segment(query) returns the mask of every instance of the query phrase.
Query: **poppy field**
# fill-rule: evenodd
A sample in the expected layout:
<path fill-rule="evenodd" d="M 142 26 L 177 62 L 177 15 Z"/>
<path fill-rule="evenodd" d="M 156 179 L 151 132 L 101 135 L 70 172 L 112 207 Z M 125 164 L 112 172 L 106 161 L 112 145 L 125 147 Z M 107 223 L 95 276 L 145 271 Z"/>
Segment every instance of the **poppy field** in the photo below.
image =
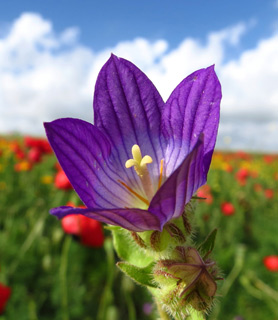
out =
<path fill-rule="evenodd" d="M 113 250 L 111 234 L 101 223 L 82 216 L 69 216 L 59 221 L 48 213 L 50 208 L 64 205 L 83 206 L 57 161 L 46 139 L 27 137 L 0 137 L 0 320 L 14 319 L 65 320 L 83 319 L 87 320 L 158 319 L 153 308 L 151 295 L 122 274 L 114 264 L 119 260 Z M 218 281 L 217 300 L 207 319 L 247 320 L 278 319 L 278 155 L 251 154 L 244 152 L 225 152 L 215 151 L 208 177 L 208 183 L 197 191 L 198 200 L 193 203 L 196 208 L 195 213 L 196 241 L 204 239 L 208 233 L 217 228 L 217 234 L 213 258 L 217 262 L 224 280 Z"/>

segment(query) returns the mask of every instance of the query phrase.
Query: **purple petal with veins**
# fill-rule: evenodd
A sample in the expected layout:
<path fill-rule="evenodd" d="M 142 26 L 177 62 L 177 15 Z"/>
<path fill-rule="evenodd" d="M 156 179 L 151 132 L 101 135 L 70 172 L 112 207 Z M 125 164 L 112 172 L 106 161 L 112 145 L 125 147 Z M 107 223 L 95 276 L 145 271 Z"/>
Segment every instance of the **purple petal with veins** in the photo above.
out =
<path fill-rule="evenodd" d="M 61 165 L 72 185 L 87 209 L 61 207 L 52 209 L 51 213 L 59 218 L 72 214 L 82 214 L 93 219 L 112 225 L 117 225 L 132 231 L 161 230 L 169 220 L 179 217 L 197 189 L 206 182 L 206 178 L 215 144 L 219 119 L 219 108 L 221 96 L 221 88 L 213 67 L 196 71 L 181 82 L 173 92 L 165 104 L 156 88 L 143 72 L 130 62 L 112 55 L 100 71 L 96 84 L 94 98 L 94 125 L 82 120 L 67 118 L 44 124 L 48 139 Z"/>

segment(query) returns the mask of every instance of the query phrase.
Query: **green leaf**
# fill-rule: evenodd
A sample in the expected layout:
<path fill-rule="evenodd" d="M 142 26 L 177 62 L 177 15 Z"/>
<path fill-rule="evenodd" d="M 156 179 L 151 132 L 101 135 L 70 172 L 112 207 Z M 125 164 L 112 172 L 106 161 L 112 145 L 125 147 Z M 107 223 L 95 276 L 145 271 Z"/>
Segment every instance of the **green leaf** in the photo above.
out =
<path fill-rule="evenodd" d="M 127 262 L 118 262 L 117 265 L 123 272 L 136 282 L 144 286 L 152 287 L 153 288 L 157 288 L 157 286 L 153 281 L 152 271 L 154 264 L 155 263 L 151 263 L 147 266 L 143 268 L 138 267 L 131 264 Z"/>
<path fill-rule="evenodd" d="M 205 241 L 198 247 L 198 251 L 200 251 L 204 253 L 205 254 L 212 251 L 214 247 L 217 231 L 217 229 L 214 229 L 207 237 Z"/>
<path fill-rule="evenodd" d="M 148 256 L 139 246 L 135 244 L 129 232 L 121 228 L 116 228 L 118 229 L 112 229 L 114 247 L 116 251 L 119 258 L 139 267 L 145 267 L 150 264 L 153 260 L 153 257 Z"/>

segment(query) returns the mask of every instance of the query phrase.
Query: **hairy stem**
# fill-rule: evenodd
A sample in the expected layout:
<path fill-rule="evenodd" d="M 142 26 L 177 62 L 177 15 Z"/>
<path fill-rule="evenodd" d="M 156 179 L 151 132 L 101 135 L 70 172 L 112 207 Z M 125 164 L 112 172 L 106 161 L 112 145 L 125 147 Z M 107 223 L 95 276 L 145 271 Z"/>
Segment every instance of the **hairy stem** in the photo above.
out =
<path fill-rule="evenodd" d="M 156 300 L 157 310 L 160 317 L 159 319 L 162 320 L 171 320 L 171 318 L 164 310 L 161 305 L 157 300 L 156 298 Z"/>

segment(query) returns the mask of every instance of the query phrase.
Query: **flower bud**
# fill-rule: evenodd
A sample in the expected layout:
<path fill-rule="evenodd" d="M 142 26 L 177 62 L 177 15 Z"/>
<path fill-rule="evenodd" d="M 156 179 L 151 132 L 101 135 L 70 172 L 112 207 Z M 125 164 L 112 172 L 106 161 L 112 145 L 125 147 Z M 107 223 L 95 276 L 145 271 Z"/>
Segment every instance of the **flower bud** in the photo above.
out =
<path fill-rule="evenodd" d="M 159 293 L 159 297 L 167 307 L 174 313 L 177 309 L 180 310 L 182 315 L 186 315 L 188 307 L 192 307 L 199 311 L 207 310 L 211 305 L 217 289 L 216 281 L 216 275 L 217 271 L 214 262 L 209 259 L 203 260 L 199 253 L 196 249 L 191 247 L 177 246 L 173 252 L 171 259 L 162 259 L 158 261 L 154 269 L 154 278 L 161 289 Z"/>

